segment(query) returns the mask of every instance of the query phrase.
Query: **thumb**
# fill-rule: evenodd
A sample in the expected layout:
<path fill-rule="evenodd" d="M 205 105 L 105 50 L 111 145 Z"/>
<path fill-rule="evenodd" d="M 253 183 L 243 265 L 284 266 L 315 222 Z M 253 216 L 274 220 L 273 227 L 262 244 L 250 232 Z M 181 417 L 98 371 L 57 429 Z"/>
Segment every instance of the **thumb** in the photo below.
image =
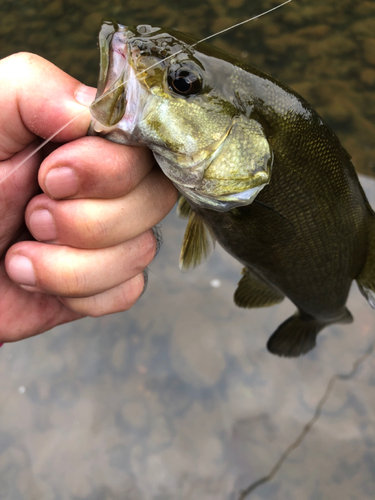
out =
<path fill-rule="evenodd" d="M 27 53 L 17 53 L 0 61 L 0 160 L 4 160 L 9 158 L 34 140 L 36 136 L 46 138 L 53 134 L 75 117 L 78 117 L 52 139 L 56 142 L 67 142 L 86 135 L 90 120 L 90 114 L 88 106 L 95 96 L 95 89 L 85 86 L 46 60 L 36 55 Z"/>

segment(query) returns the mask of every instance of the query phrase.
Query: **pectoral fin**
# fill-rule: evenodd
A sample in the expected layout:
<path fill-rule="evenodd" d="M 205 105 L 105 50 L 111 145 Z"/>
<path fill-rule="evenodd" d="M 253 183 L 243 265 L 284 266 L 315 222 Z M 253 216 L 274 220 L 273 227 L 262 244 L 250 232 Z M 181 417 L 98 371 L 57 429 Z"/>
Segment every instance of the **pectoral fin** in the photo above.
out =
<path fill-rule="evenodd" d="M 319 332 L 325 327 L 333 323 L 351 323 L 353 319 L 349 311 L 345 309 L 342 315 L 334 320 L 330 321 L 320 321 L 313 317 L 301 311 L 297 311 L 296 314 L 290 317 L 280 325 L 267 342 L 267 347 L 270 352 L 277 355 L 285 357 L 297 357 L 308 352 L 316 346 L 316 338 Z"/>
<path fill-rule="evenodd" d="M 190 217 L 192 213 L 192 209 L 190 205 L 184 196 L 181 195 L 178 200 L 177 209 L 177 215 L 181 218 L 188 218 Z"/>
<path fill-rule="evenodd" d="M 255 308 L 271 306 L 280 302 L 284 299 L 284 295 L 262 279 L 245 267 L 242 271 L 242 277 L 238 284 L 238 286 L 234 295 L 234 301 L 237 306 L 247 308 Z"/>
<path fill-rule="evenodd" d="M 370 222 L 369 238 L 367 255 L 365 264 L 360 274 L 356 279 L 360 292 L 364 295 L 367 300 L 372 308 L 375 309 L 375 216 L 372 215 Z"/>
<path fill-rule="evenodd" d="M 214 239 L 208 228 L 207 228 L 202 220 L 195 212 L 191 211 L 190 217 L 186 229 L 183 240 L 180 256 L 180 269 L 188 270 L 188 268 L 198 266 L 211 252 L 214 245 Z"/>

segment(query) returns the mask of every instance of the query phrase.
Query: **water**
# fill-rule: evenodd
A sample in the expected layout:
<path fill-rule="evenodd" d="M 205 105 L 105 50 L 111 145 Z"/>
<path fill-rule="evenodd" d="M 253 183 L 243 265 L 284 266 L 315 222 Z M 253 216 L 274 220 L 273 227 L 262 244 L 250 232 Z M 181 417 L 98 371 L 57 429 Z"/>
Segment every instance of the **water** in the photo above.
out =
<path fill-rule="evenodd" d="M 46 334 L 0 348 L 0 498 L 6 500 L 238 500 L 241 491 L 268 474 L 313 417 L 333 374 L 347 374 L 375 340 L 374 313 L 354 285 L 348 304 L 356 322 L 349 326 L 334 325 L 319 335 L 317 348 L 304 357 L 290 361 L 270 355 L 264 347 L 270 334 L 295 308 L 288 301 L 269 309 L 248 311 L 236 308 L 231 300 L 242 267 L 218 247 L 206 265 L 185 274 L 178 271 L 178 256 L 185 225 L 172 212 L 163 223 L 164 246 L 151 268 L 148 291 L 131 311 L 98 319 L 87 319 L 57 328 Z M 371 69 L 364 48 L 369 44 L 367 30 L 375 16 L 372 2 L 301 2 L 216 41 L 217 45 L 231 50 L 300 90 L 331 120 L 362 172 L 370 173 L 374 155 L 371 117 L 374 112 L 373 87 L 360 79 L 361 72 Z M 98 57 L 96 39 L 101 16 L 111 16 L 128 25 L 149 22 L 192 31 L 201 37 L 271 6 L 270 2 L 243 2 L 239 0 L 207 2 L 132 2 L 7 1 L 2 0 L 1 55 L 26 49 L 43 55 L 86 83 L 94 85 L 97 77 Z M 375 444 L 374 357 L 370 354 L 349 379 L 336 379 L 318 420 L 296 449 L 291 452 L 276 475 L 251 493 L 249 499 L 290 500 L 373 499 L 375 488 Z M 340 54 L 340 39 L 334 49 L 327 41 L 341 35 L 357 47 Z M 375 180 L 363 177 L 362 181 L 375 207 Z M 347 113 L 340 122 L 340 106 Z"/>
<path fill-rule="evenodd" d="M 236 308 L 231 300 L 240 269 L 240 265 L 219 249 L 206 265 L 185 275 L 177 270 L 178 251 L 184 227 L 174 214 L 170 214 L 163 225 L 165 244 L 153 266 L 147 293 L 131 311 L 95 320 L 87 319 L 57 328 L 47 334 L 3 347 L 0 356 L 0 499 L 46 499 L 217 500 L 238 499 L 233 494 L 269 473 L 287 447 L 294 442 L 311 419 L 332 375 L 349 373 L 355 360 L 364 354 L 374 339 L 374 314 L 354 286 L 348 305 L 355 318 L 354 325 L 330 327 L 320 334 L 317 348 L 304 357 L 293 360 L 274 357 L 265 350 L 266 339 L 279 323 L 293 312 L 294 306 L 287 302 L 269 309 L 249 311 Z M 336 381 L 319 419 L 297 449 L 292 452 L 272 481 L 256 489 L 249 498 L 273 500 L 326 499 L 372 499 L 374 490 L 374 384 L 375 357 L 369 356 L 351 379 Z M 371 202 L 375 203 L 375 181 L 366 178 L 364 183 L 372 193 Z M 213 280 L 220 280 L 220 287 L 212 286 Z"/>

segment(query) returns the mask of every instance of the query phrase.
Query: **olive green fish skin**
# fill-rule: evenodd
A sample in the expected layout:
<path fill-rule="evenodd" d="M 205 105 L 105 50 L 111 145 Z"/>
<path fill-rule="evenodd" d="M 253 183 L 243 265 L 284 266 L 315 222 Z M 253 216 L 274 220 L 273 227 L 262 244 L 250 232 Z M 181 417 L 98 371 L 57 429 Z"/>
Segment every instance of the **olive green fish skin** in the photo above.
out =
<path fill-rule="evenodd" d="M 330 129 L 310 106 L 299 96 L 290 89 L 257 70 L 241 67 L 248 75 L 241 74 L 243 100 L 249 95 L 252 106 L 250 117 L 255 118 L 263 127 L 274 155 L 271 181 L 259 194 L 253 204 L 221 213 L 197 207 L 193 208 L 211 229 L 216 238 L 227 251 L 265 281 L 288 297 L 298 308 L 301 314 L 314 318 L 321 325 L 311 336 L 315 336 L 325 326 L 346 317 L 345 305 L 352 282 L 360 273 L 366 259 L 371 212 L 349 156 Z M 292 356 L 304 353 L 304 347 L 291 350 L 275 353 Z M 307 347 L 314 347 L 315 342 Z"/>
<path fill-rule="evenodd" d="M 259 194 L 253 204 L 222 213 L 198 208 L 194 208 L 212 230 L 216 238 L 227 251 L 285 294 L 302 310 L 322 320 L 341 316 L 352 280 L 357 276 L 363 267 L 366 255 L 370 211 L 350 158 L 333 133 L 315 112 L 295 93 L 264 75 L 259 76 L 249 72 L 247 82 L 243 84 L 244 93 L 248 92 L 252 97 L 254 104 L 251 115 L 259 121 L 265 129 L 274 157 L 271 181 Z"/>
<path fill-rule="evenodd" d="M 179 150 L 184 131 L 176 130 L 179 120 L 187 126 L 186 136 L 193 137 L 196 129 L 197 144 L 209 144 L 210 137 L 206 132 L 212 127 L 215 132 L 238 116 L 244 121 L 258 124 L 262 132 L 272 154 L 272 165 L 267 154 L 262 155 L 268 170 L 259 163 L 248 174 L 255 186 L 257 182 L 252 174 L 260 168 L 268 179 L 251 203 L 224 211 L 202 204 L 187 196 L 192 209 L 226 250 L 245 266 L 244 275 L 235 294 L 235 302 L 242 307 L 272 306 L 286 296 L 298 307 L 297 313 L 282 324 L 268 341 L 268 350 L 282 356 L 300 356 L 314 347 L 317 334 L 327 325 L 337 322 L 346 323 L 353 319 L 345 306 L 352 281 L 357 278 L 361 291 L 374 307 L 375 303 L 375 254 L 369 246 L 369 240 L 375 241 L 374 213 L 368 203 L 348 154 L 330 128 L 302 97 L 282 83 L 253 67 L 246 65 L 227 54 L 206 44 L 193 48 L 189 45 L 195 42 L 190 36 L 156 28 L 141 38 L 142 51 L 159 60 L 180 50 L 184 52 L 179 63 L 190 61 L 199 66 L 202 78 L 202 91 L 194 95 L 173 95 L 173 90 L 167 88 L 165 75 L 168 71 L 168 60 L 161 63 L 162 70 L 151 73 L 149 86 L 160 101 L 162 95 L 172 123 L 164 118 L 149 120 L 149 113 L 122 142 L 129 143 L 134 139 L 152 149 L 158 162 L 165 162 L 160 144 L 164 144 L 169 171 L 163 169 L 185 196 L 182 179 L 188 165 L 177 161 L 183 157 Z M 243 165 L 247 138 L 236 142 L 236 157 Z M 121 142 L 116 132 L 107 134 L 110 139 Z M 223 170 L 228 162 L 227 157 L 223 163 Z M 181 113 L 176 121 L 174 113 Z"/>
<path fill-rule="evenodd" d="M 365 262 L 371 212 L 349 156 L 333 132 L 303 98 L 284 85 L 255 68 L 235 62 L 233 67 L 232 90 L 236 95 L 241 107 L 249 111 L 248 116 L 259 122 L 263 127 L 274 155 L 271 181 L 259 194 L 252 204 L 222 213 L 194 206 L 195 210 L 209 227 L 219 242 L 228 252 L 272 286 L 283 293 L 304 313 L 314 318 L 324 326 L 346 316 L 345 306 L 352 281 L 358 276 Z"/>

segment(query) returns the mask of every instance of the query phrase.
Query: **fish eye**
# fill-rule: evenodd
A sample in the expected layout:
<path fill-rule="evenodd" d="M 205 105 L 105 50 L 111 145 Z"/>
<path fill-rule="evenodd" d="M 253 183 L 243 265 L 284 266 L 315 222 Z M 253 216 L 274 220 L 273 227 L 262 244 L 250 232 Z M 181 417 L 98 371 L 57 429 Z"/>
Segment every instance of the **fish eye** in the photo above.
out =
<path fill-rule="evenodd" d="M 179 68 L 170 72 L 167 79 L 168 83 L 170 89 L 181 95 L 190 95 L 199 93 L 202 87 L 202 82 L 201 78 L 199 74 L 194 72 L 189 68 Z"/>

